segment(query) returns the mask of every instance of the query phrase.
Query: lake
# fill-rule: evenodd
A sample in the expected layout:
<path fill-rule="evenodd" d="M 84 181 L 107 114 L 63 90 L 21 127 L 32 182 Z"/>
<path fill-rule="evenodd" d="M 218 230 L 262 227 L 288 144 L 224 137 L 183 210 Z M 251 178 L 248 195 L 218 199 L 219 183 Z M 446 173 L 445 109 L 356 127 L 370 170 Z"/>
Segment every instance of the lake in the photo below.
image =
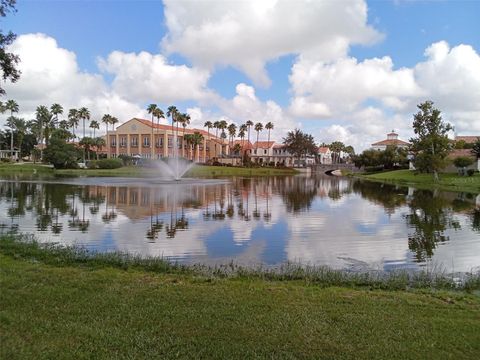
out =
<path fill-rule="evenodd" d="M 206 180 L 196 179 L 176 184 L 156 182 L 152 179 L 100 178 L 74 178 L 47 180 L 3 179 L 0 183 L 0 233 L 34 233 L 39 241 L 83 246 L 94 251 L 119 251 L 151 256 L 161 256 L 183 263 L 225 264 L 230 262 L 250 266 L 274 266 L 288 261 L 355 271 L 429 268 L 451 272 L 471 271 L 480 267 L 480 195 L 430 191 L 344 178 L 323 176 L 292 176 L 286 177 L 236 178 L 221 180 Z"/>

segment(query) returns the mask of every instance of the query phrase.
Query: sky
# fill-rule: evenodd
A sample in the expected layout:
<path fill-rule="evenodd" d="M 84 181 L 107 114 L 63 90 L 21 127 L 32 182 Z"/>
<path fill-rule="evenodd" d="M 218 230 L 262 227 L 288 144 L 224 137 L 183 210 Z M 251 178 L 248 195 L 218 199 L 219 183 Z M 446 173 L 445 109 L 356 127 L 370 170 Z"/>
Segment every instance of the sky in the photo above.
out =
<path fill-rule="evenodd" d="M 299 128 L 313 135 L 318 143 L 342 141 L 360 151 L 385 138 L 387 133 L 394 129 L 405 141 L 414 135 L 411 128 L 416 105 L 431 99 L 458 135 L 480 135 L 480 23 L 477 18 L 480 13 L 480 1 L 423 1 L 303 0 L 185 1 L 181 0 L 147 1 L 112 0 L 94 1 L 67 0 L 47 1 L 19 0 L 16 13 L 0 20 L 2 29 L 11 30 L 19 36 L 8 49 L 20 56 L 21 79 L 16 84 L 4 83 L 7 94 L 0 100 L 15 99 L 20 107 L 19 116 L 30 119 L 38 105 L 60 104 L 66 109 L 86 106 L 97 120 L 106 112 L 116 116 L 122 123 L 134 117 L 150 118 L 145 109 L 148 104 L 155 103 L 165 111 L 170 104 L 191 115 L 193 126 L 201 128 L 205 121 L 225 119 L 238 125 L 248 120 L 274 123 L 272 138 L 279 141 L 292 129 Z M 266 139 L 265 130 L 259 137 Z"/>

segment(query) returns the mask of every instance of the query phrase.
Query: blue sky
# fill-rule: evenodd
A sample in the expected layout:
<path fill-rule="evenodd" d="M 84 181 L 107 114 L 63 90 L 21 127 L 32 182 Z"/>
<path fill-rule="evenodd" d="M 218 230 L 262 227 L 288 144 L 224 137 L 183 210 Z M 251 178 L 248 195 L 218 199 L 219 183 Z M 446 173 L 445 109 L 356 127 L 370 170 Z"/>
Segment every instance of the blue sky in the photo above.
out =
<path fill-rule="evenodd" d="M 275 121 L 282 122 L 285 117 L 285 126 L 278 126 L 283 132 L 293 126 L 299 126 L 315 134 L 319 141 L 328 140 L 337 132 L 340 139 L 363 146 L 375 136 L 381 138 L 383 130 L 397 124 L 401 135 L 408 136 L 408 126 L 397 120 L 415 112 L 414 103 L 423 97 L 409 96 L 406 90 L 399 90 L 398 94 L 386 90 L 387 94 L 379 94 L 377 89 L 360 101 L 357 95 L 351 105 L 339 110 L 336 101 L 322 101 L 325 90 L 313 88 L 299 89 L 291 78 L 297 75 L 293 70 L 294 65 L 306 65 L 298 59 L 308 52 L 312 44 L 284 51 L 273 50 L 260 59 L 270 80 L 269 86 L 261 77 L 261 66 L 249 71 L 242 67 L 249 57 L 236 61 L 231 53 L 222 53 L 221 45 L 214 49 L 220 55 L 206 60 L 203 52 L 193 49 L 197 44 L 189 44 L 186 30 L 190 24 L 188 16 L 197 13 L 200 19 L 191 20 L 193 28 L 200 29 L 198 48 L 213 45 L 219 38 L 201 38 L 202 27 L 193 21 L 209 21 L 208 9 L 217 7 L 218 1 L 199 2 L 205 9 L 205 14 L 192 9 L 192 14 L 181 12 L 190 7 L 189 2 L 165 3 L 158 1 L 18 1 L 17 13 L 2 20 L 2 26 L 21 35 L 40 33 L 56 41 L 56 47 L 75 54 L 79 73 L 100 76 L 104 85 L 114 98 L 118 94 L 126 104 L 123 108 L 143 108 L 152 101 L 165 106 L 172 102 L 186 109 L 196 109 L 199 123 L 209 117 L 225 116 L 238 123 L 244 121 L 242 112 L 226 111 L 234 106 L 230 103 L 238 93 L 237 84 L 243 84 L 254 90 L 258 107 L 248 113 L 269 116 L 273 111 L 280 117 Z M 367 1 L 368 17 L 354 30 L 339 28 L 342 37 L 350 37 L 346 51 L 337 51 L 333 57 L 320 57 L 313 59 L 325 71 L 337 71 L 338 59 L 354 58 L 358 64 L 366 60 L 388 56 L 393 63 L 389 76 L 401 76 L 394 72 L 403 68 L 414 69 L 416 65 L 427 60 L 424 53 L 432 44 L 443 42 L 448 44 L 449 51 L 462 44 L 469 46 L 477 57 L 480 46 L 480 23 L 477 18 L 480 13 L 480 1 Z M 122 70 L 106 71 L 98 66 L 98 58 L 106 60 L 114 50 L 123 54 L 146 52 L 152 55 L 161 55 L 169 65 L 205 70 L 209 73 L 199 81 L 197 94 L 177 97 L 157 96 L 154 90 L 149 93 L 132 97 L 124 90 L 120 94 L 112 84 Z M 465 119 L 459 118 L 461 111 L 442 99 L 454 96 L 462 97 L 455 87 L 450 94 L 443 94 L 435 99 L 435 92 L 427 89 L 428 85 L 420 84 L 418 93 L 433 98 L 451 117 L 450 121 L 464 132 L 480 130 L 480 125 L 471 126 L 478 109 L 473 105 Z M 352 120 L 370 113 L 378 123 L 367 135 L 364 145 L 355 140 L 361 127 Z M 176 16 L 185 21 L 183 29 L 176 33 L 169 25 L 167 16 Z M 321 25 L 317 28 L 314 21 L 303 26 L 312 28 L 305 33 L 312 39 L 323 37 Z M 248 37 L 244 42 L 234 39 L 245 53 L 259 51 L 254 47 L 250 48 Z M 355 39 L 356 33 L 368 28 L 374 29 L 377 35 L 365 35 L 361 40 Z M 236 21 L 246 29 L 257 26 L 254 19 L 250 24 L 247 16 Z M 174 38 L 170 43 L 172 51 L 161 45 L 162 39 L 168 35 Z M 347 81 L 343 88 L 337 89 L 339 98 L 351 90 Z M 329 107 L 330 111 L 313 111 L 316 105 Z M 210 95 L 198 95 L 199 91 L 215 93 L 216 99 L 212 100 Z M 269 100 L 281 110 L 267 110 Z M 12 92 L 21 100 L 22 94 L 19 87 Z M 302 109 L 291 105 L 301 98 Z M 328 39 L 320 39 L 318 43 L 329 47 Z M 259 37 L 275 36 L 275 32 L 262 34 L 260 30 Z M 240 12 L 236 7 L 239 3 L 229 2 L 234 11 Z M 472 64 L 468 63 L 462 66 L 465 74 Z M 318 10 L 318 23 L 322 22 L 322 10 Z M 173 15 L 166 15 L 165 6 L 169 7 Z M 416 70 L 413 79 L 421 78 L 421 74 Z M 259 27 L 272 18 L 257 22 Z M 328 30 L 334 34 L 335 21 Z M 230 10 L 223 4 L 220 12 Z M 347 2 L 336 2 L 340 8 Z M 305 82 L 304 78 L 298 80 L 299 85 Z M 216 20 L 212 10 L 212 24 Z M 298 2 L 298 7 L 309 7 Z M 49 101 L 43 96 L 38 101 Z M 321 140 L 323 129 L 327 134 Z M 309 60 L 310 70 L 315 68 Z M 402 105 L 389 105 L 401 101 Z M 127 121 L 129 114 L 122 114 Z M 358 80 L 364 84 L 368 79 Z M 352 71 L 359 72 L 355 65 Z M 32 109 L 25 105 L 26 112 Z M 380 125 L 380 116 L 385 126 Z M 256 36 L 254 30 L 249 36 Z M 323 80 L 319 74 L 318 83 Z M 51 102 L 60 101 L 52 98 Z"/>

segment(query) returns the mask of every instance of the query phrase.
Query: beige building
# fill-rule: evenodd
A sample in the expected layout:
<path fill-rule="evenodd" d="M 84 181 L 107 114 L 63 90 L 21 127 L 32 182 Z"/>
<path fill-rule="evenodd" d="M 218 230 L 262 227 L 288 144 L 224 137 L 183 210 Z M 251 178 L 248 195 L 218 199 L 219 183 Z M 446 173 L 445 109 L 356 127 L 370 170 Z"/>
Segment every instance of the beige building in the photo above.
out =
<path fill-rule="evenodd" d="M 100 152 L 106 154 L 110 157 L 116 157 L 123 155 L 148 159 L 158 159 L 168 157 L 172 157 L 175 155 L 174 142 L 175 135 L 178 127 L 167 125 L 153 123 L 149 120 L 134 118 L 119 126 L 113 131 L 108 131 L 108 135 L 104 137 L 106 141 L 106 147 L 101 149 Z M 228 141 L 222 139 L 202 129 L 186 128 L 179 126 L 177 142 L 178 148 L 178 156 L 202 163 L 229 154 L 229 146 Z M 204 137 L 200 145 L 194 146 L 184 141 L 184 135 L 198 133 Z"/>
<path fill-rule="evenodd" d="M 371 144 L 372 149 L 377 150 L 383 151 L 386 150 L 387 146 L 395 146 L 399 148 L 407 148 L 411 145 L 409 143 L 402 140 L 398 139 L 398 134 L 396 133 L 392 130 L 392 132 L 388 134 L 387 135 L 387 139 Z"/>

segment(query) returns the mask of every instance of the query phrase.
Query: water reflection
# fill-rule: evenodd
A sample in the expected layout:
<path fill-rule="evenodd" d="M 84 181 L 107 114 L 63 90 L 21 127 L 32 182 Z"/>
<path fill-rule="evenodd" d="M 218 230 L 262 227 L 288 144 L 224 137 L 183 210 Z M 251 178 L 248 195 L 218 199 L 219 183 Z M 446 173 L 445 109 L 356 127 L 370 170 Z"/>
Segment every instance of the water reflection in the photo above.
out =
<path fill-rule="evenodd" d="M 390 268 L 423 266 L 429 262 L 454 263 L 455 268 L 466 271 L 480 264 L 480 210 L 477 197 L 469 194 L 443 193 L 339 178 L 297 176 L 264 178 L 236 178 L 221 184 L 152 185 L 136 184 L 117 186 L 105 184 L 100 178 L 96 184 L 78 185 L 51 183 L 12 181 L 0 182 L 0 232 L 34 232 L 44 241 L 56 240 L 68 244 L 80 244 L 102 251 L 119 250 L 136 252 L 146 255 L 162 255 L 183 261 L 223 262 L 233 260 L 238 262 L 276 264 L 289 260 L 328 265 L 335 267 L 373 267 Z"/>

